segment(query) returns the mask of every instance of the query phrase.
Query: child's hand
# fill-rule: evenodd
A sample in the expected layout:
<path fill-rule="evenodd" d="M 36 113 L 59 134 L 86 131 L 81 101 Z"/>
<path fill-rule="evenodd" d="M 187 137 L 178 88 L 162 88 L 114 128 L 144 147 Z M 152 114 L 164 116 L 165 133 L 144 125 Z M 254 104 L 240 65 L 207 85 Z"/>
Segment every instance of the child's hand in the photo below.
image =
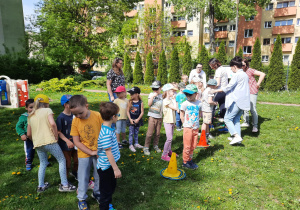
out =
<path fill-rule="evenodd" d="M 131 118 L 130 120 L 130 124 L 134 124 L 134 122 Z"/>
<path fill-rule="evenodd" d="M 159 93 L 155 92 L 153 93 L 153 97 L 155 97 L 159 95 L 157 94 Z"/>
<path fill-rule="evenodd" d="M 27 140 L 27 136 L 25 134 L 21 136 L 21 140 L 26 141 Z"/>
<path fill-rule="evenodd" d="M 74 144 L 69 140 L 67 141 L 66 142 L 69 149 L 74 148 Z"/>
<path fill-rule="evenodd" d="M 115 178 L 121 178 L 122 176 L 121 172 L 118 167 L 115 171 L 114 169 L 114 172 Z"/>
<path fill-rule="evenodd" d="M 96 156 L 97 154 L 97 150 L 93 151 L 89 154 L 92 156 Z"/>
<path fill-rule="evenodd" d="M 137 120 L 136 118 L 134 121 L 135 124 L 138 124 L 139 122 L 138 118 Z"/>
<path fill-rule="evenodd" d="M 178 108 L 177 113 L 180 113 L 180 110 Z"/>

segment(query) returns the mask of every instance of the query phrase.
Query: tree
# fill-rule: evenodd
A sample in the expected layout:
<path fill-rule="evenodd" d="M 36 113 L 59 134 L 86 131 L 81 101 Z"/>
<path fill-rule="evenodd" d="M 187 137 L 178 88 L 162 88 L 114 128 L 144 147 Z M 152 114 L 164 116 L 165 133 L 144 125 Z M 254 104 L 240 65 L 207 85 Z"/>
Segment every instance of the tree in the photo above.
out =
<path fill-rule="evenodd" d="M 275 42 L 271 58 L 269 67 L 268 76 L 265 88 L 270 91 L 277 91 L 281 90 L 284 86 L 284 75 L 285 77 L 284 71 L 282 49 L 282 43 L 280 35 L 278 35 Z"/>
<path fill-rule="evenodd" d="M 137 51 L 135 59 L 135 63 L 133 77 L 133 83 L 136 84 L 142 84 L 143 82 L 143 72 L 142 61 L 140 55 L 139 51 L 138 53 Z"/>
<path fill-rule="evenodd" d="M 225 64 L 226 62 L 226 52 L 225 45 L 224 41 L 222 41 L 219 47 L 219 48 L 217 55 L 217 59 L 222 63 L 220 64 Z"/>
<path fill-rule="evenodd" d="M 180 78 L 179 60 L 178 53 L 176 46 L 175 46 L 171 54 L 171 57 L 170 68 L 168 81 L 169 83 L 174 82 L 180 82 L 181 79 Z"/>
<path fill-rule="evenodd" d="M 129 56 L 128 53 L 125 53 L 124 58 L 124 65 L 123 70 L 125 78 L 126 83 L 131 83 L 133 78 L 132 72 L 131 61 Z"/>
<path fill-rule="evenodd" d="M 209 65 L 209 59 L 208 52 L 205 46 L 203 45 L 201 48 L 201 50 L 199 54 L 198 53 L 197 63 L 201 63 L 202 64 L 202 68 L 205 73 L 206 73 L 207 81 L 208 81 L 209 76 L 211 73 L 211 69 Z"/>
<path fill-rule="evenodd" d="M 238 53 L 235 55 L 240 57 L 243 58 L 243 52 L 242 47 L 240 47 Z"/>
<path fill-rule="evenodd" d="M 293 59 L 291 65 L 291 69 L 288 82 L 288 88 L 292 90 L 296 90 L 300 88 L 300 45 L 299 40 L 298 40 L 294 55 L 293 54 Z"/>
<path fill-rule="evenodd" d="M 146 65 L 146 69 L 145 76 L 144 80 L 145 84 L 150 85 L 154 80 L 154 72 L 153 57 L 151 52 L 149 52 L 147 56 Z"/>
<path fill-rule="evenodd" d="M 189 75 L 191 70 L 192 70 L 193 66 L 191 55 L 190 48 L 191 48 L 188 42 L 186 42 L 185 45 L 184 55 L 182 69 L 182 73 L 186 75 Z"/>
<path fill-rule="evenodd" d="M 166 84 L 168 80 L 168 76 L 167 65 L 165 51 L 163 50 L 160 55 L 159 59 L 158 68 L 157 79 L 155 79 L 159 81 L 163 84 Z"/>
<path fill-rule="evenodd" d="M 253 54 L 250 65 L 250 67 L 259 71 L 262 71 L 263 69 L 261 58 L 261 44 L 259 38 L 257 38 L 254 45 Z"/>

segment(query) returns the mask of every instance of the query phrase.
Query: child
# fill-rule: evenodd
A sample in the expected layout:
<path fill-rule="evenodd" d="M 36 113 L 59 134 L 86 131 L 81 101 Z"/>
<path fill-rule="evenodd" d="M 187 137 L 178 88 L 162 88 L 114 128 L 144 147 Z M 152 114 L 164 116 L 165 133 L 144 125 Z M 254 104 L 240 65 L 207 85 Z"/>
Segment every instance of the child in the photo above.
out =
<path fill-rule="evenodd" d="M 18 123 L 16 125 L 16 129 L 17 133 L 21 138 L 24 142 L 25 158 L 26 170 L 29 171 L 32 169 L 32 164 L 35 152 L 35 151 L 33 148 L 33 142 L 28 138 L 27 137 L 27 123 L 28 113 L 29 115 L 32 111 L 34 106 L 34 99 L 28 99 L 25 104 L 25 108 L 27 111 L 20 116 L 19 119 Z"/>
<path fill-rule="evenodd" d="M 88 208 L 86 200 L 88 196 L 86 194 L 88 187 L 91 167 L 93 166 L 94 186 L 92 197 L 95 198 L 98 203 L 100 203 L 99 178 L 97 171 L 97 141 L 103 121 L 101 117 L 99 112 L 92 111 L 88 109 L 88 103 L 86 97 L 82 95 L 75 95 L 71 97 L 69 103 L 70 109 L 75 117 L 72 122 L 71 133 L 70 135 L 73 136 L 73 140 L 75 145 L 78 149 L 78 193 L 77 197 L 79 200 L 78 205 L 79 209 L 86 209 Z"/>
<path fill-rule="evenodd" d="M 176 112 L 176 125 L 177 129 L 175 130 L 180 131 L 182 130 L 182 123 L 180 117 L 180 112 L 181 104 L 185 101 L 187 100 L 185 94 L 182 92 L 185 88 L 186 87 L 185 83 L 181 82 L 182 83 L 179 83 L 178 87 L 180 88 L 180 92 L 176 95 L 176 104 L 178 108 Z"/>
<path fill-rule="evenodd" d="M 188 83 L 188 78 L 189 80 L 188 75 L 182 75 L 181 78 L 181 82 L 183 82 L 186 86 Z"/>
<path fill-rule="evenodd" d="M 181 105 L 180 114 L 181 120 L 183 124 L 183 164 L 182 166 L 187 168 L 190 169 L 197 169 L 198 165 L 193 162 L 192 159 L 194 149 L 196 148 L 198 135 L 199 123 L 200 110 L 201 106 L 200 105 L 200 101 L 196 100 L 196 98 L 198 90 L 196 86 L 197 85 L 191 84 L 186 86 L 186 89 L 183 90 L 183 92 L 186 96 L 187 97 L 187 101 L 183 102 Z"/>
<path fill-rule="evenodd" d="M 64 106 L 64 110 L 58 117 L 56 121 L 58 132 L 59 138 L 58 142 L 66 160 L 67 171 L 67 175 L 69 174 L 75 178 L 77 180 L 78 161 L 77 150 L 75 150 L 73 141 L 72 136 L 70 136 L 72 122 L 73 118 L 73 114 L 71 113 L 70 108 L 69 101 L 72 96 L 73 95 L 63 95 L 61 98 L 61 105 Z M 70 171 L 71 167 L 71 164 L 72 160 L 70 159 L 73 159 L 73 167 L 72 171 Z"/>
<path fill-rule="evenodd" d="M 196 99 L 201 101 L 202 95 L 203 90 L 204 92 L 204 87 L 202 81 L 199 77 L 193 77 L 191 81 L 191 84 L 195 84 L 198 89 L 198 93 Z"/>
<path fill-rule="evenodd" d="M 127 123 L 129 127 L 129 148 L 132 152 L 136 152 L 135 148 L 140 148 L 138 149 L 144 148 L 138 142 L 138 137 L 139 129 L 143 124 L 142 115 L 143 117 L 144 111 L 144 107 L 140 94 L 140 90 L 138 87 L 134 87 L 127 91 L 130 95 L 131 99 L 129 101 L 127 108 L 127 113 L 128 119 Z M 133 144 L 133 138 L 135 141 L 134 147 Z"/>
<path fill-rule="evenodd" d="M 165 143 L 163 152 L 161 158 L 161 159 L 166 161 L 170 161 L 170 157 L 172 154 L 171 146 L 173 138 L 173 134 L 176 121 L 175 111 L 177 110 L 176 102 L 173 98 L 174 94 L 174 91 L 179 90 L 176 88 L 171 84 L 167 84 L 163 86 L 162 90 L 166 93 L 166 97 L 163 101 L 163 112 L 164 116 L 163 120 L 166 133 L 167 139 Z"/>
<path fill-rule="evenodd" d="M 127 111 L 128 100 L 126 97 L 126 90 L 124 86 L 119 86 L 115 91 L 116 95 L 117 93 L 117 97 L 114 101 L 114 103 L 118 105 L 119 109 L 119 113 L 118 120 L 116 124 L 116 132 L 117 140 L 119 145 L 119 149 L 121 149 L 123 148 L 122 144 L 129 144 L 128 143 L 126 140 L 126 129 Z M 120 132 L 122 136 L 122 143 L 120 141 Z"/>
<path fill-rule="evenodd" d="M 76 190 L 76 187 L 68 183 L 66 172 L 66 161 L 64 156 L 57 142 L 58 138 L 58 134 L 56 125 L 53 117 L 53 113 L 49 106 L 49 98 L 45 95 L 39 94 L 34 99 L 35 103 L 32 111 L 28 117 L 28 122 L 27 133 L 28 137 L 32 139 L 34 147 L 36 150 L 40 160 L 40 165 L 38 174 L 39 184 L 37 191 L 39 193 L 44 192 L 49 186 L 49 182 L 44 182 L 45 172 L 48 162 L 48 157 L 47 152 L 50 152 L 57 160 L 59 164 L 59 171 L 61 180 L 61 184 L 59 186 L 59 191 L 64 192 L 71 192 Z"/>
<path fill-rule="evenodd" d="M 148 99 L 148 103 L 149 109 L 148 114 L 149 118 L 148 123 L 148 130 L 146 136 L 144 148 L 144 154 L 146 155 L 150 155 L 149 147 L 150 145 L 153 132 L 155 132 L 154 136 L 153 145 L 154 150 L 158 153 L 162 152 L 161 151 L 158 146 L 162 121 L 162 112 L 163 100 L 161 92 L 161 82 L 159 81 L 154 81 L 150 87 L 152 88 L 153 92 L 149 94 Z"/>
<path fill-rule="evenodd" d="M 214 95 L 215 94 L 210 94 L 210 91 L 217 88 L 217 81 L 214 79 L 210 79 L 207 84 L 207 88 L 204 90 L 202 100 L 202 109 L 203 123 L 201 128 L 202 132 L 203 130 L 205 131 L 207 140 L 213 138 L 211 134 L 209 132 L 209 125 L 212 124 L 212 115 L 213 107 L 217 105 L 218 103 L 213 101 Z"/>
<path fill-rule="evenodd" d="M 109 102 L 102 102 L 100 105 L 100 113 L 104 121 L 99 135 L 98 142 L 98 152 L 97 167 L 99 176 L 101 181 L 100 184 L 100 200 L 99 209 L 103 209 L 107 210 L 112 208 L 110 204 L 112 201 L 112 194 L 114 193 L 116 186 L 116 179 L 121 177 L 122 175 L 116 163 L 120 158 L 120 153 L 119 149 L 116 135 L 115 130 L 111 127 L 112 123 L 116 123 L 118 119 L 119 108 L 116 104 Z"/>

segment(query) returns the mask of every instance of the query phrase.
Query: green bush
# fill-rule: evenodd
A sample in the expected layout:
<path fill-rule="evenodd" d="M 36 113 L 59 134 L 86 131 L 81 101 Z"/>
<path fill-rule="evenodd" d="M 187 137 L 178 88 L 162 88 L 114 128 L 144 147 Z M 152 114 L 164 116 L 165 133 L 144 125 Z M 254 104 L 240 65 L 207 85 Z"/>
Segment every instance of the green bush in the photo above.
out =
<path fill-rule="evenodd" d="M 222 41 L 219 47 L 219 49 L 216 57 L 221 63 L 223 66 L 226 62 L 226 52 L 225 45 L 224 41 Z"/>
<path fill-rule="evenodd" d="M 137 51 L 135 59 L 135 63 L 133 77 L 133 83 L 136 84 L 143 84 L 143 72 L 142 61 L 140 55 L 139 51 L 138 53 Z"/>
<path fill-rule="evenodd" d="M 240 57 L 243 58 L 243 51 L 242 47 L 240 47 L 238 53 L 235 55 Z"/>
<path fill-rule="evenodd" d="M 165 53 L 164 49 L 159 56 L 158 71 L 156 80 L 160 81 L 163 85 L 167 83 L 168 79 L 167 63 Z"/>
<path fill-rule="evenodd" d="M 76 73 L 76 74 L 68 76 L 69 78 L 73 78 L 75 82 L 81 83 L 81 82 L 89 80 L 81 74 Z"/>
<path fill-rule="evenodd" d="M 294 55 L 293 54 L 293 59 L 291 65 L 291 69 L 288 82 L 288 88 L 292 90 L 296 90 L 300 88 L 300 44 L 299 40 L 298 40 Z"/>
<path fill-rule="evenodd" d="M 199 54 L 198 55 L 197 62 L 196 66 L 199 62 L 200 63 L 204 66 L 202 68 L 205 73 L 206 73 L 207 80 L 208 82 L 209 77 L 211 74 L 211 69 L 209 65 L 209 59 L 208 52 L 205 46 L 203 45 L 201 48 L 201 50 Z"/>
<path fill-rule="evenodd" d="M 261 44 L 259 38 L 257 38 L 254 45 L 253 54 L 250 65 L 250 67 L 256 70 L 261 71 L 262 71 L 263 68 L 261 58 Z"/>
<path fill-rule="evenodd" d="M 185 49 L 184 54 L 182 68 L 182 73 L 186 75 L 189 75 L 193 67 L 193 66 L 190 50 L 190 46 L 187 41 L 187 43 L 185 45 Z"/>
<path fill-rule="evenodd" d="M 129 56 L 128 53 L 125 53 L 124 58 L 124 65 L 123 70 L 125 78 L 126 83 L 131 83 L 133 79 L 132 69 L 131 65 L 131 61 Z"/>
<path fill-rule="evenodd" d="M 151 84 L 154 80 L 154 66 L 153 61 L 152 54 L 150 51 L 147 56 L 146 63 L 146 69 L 145 76 L 144 80 L 145 84 Z"/>
<path fill-rule="evenodd" d="M 178 54 L 177 47 L 175 46 L 171 54 L 171 59 L 169 75 L 168 81 L 169 83 L 176 82 L 180 82 L 181 78 L 180 77 L 179 60 Z"/>
<path fill-rule="evenodd" d="M 37 85 L 37 87 L 41 88 L 45 91 L 54 92 L 61 92 L 74 91 L 78 91 L 82 90 L 82 86 L 78 84 L 80 83 L 74 81 L 74 78 L 68 77 L 67 78 L 59 80 L 58 78 L 54 78 L 49 80 L 50 81 L 44 81 Z"/>

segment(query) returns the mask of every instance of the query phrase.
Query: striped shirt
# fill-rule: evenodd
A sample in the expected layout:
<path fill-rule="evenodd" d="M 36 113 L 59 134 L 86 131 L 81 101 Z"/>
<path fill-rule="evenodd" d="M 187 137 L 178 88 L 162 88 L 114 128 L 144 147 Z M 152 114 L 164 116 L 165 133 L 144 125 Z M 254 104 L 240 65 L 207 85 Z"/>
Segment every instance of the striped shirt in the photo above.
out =
<path fill-rule="evenodd" d="M 115 134 L 115 129 L 112 128 L 104 125 L 102 125 L 98 140 L 98 151 L 97 155 L 99 156 L 97 160 L 97 169 L 102 168 L 100 169 L 104 170 L 108 169 L 111 166 L 107 156 L 106 153 L 105 149 L 111 148 L 111 151 L 116 163 L 120 158 L 120 154 L 119 147 L 117 141 L 116 132 Z"/>
<path fill-rule="evenodd" d="M 254 73 L 257 70 L 250 68 L 245 72 L 248 75 L 249 79 L 250 94 L 257 94 L 258 92 L 257 84 Z"/>

